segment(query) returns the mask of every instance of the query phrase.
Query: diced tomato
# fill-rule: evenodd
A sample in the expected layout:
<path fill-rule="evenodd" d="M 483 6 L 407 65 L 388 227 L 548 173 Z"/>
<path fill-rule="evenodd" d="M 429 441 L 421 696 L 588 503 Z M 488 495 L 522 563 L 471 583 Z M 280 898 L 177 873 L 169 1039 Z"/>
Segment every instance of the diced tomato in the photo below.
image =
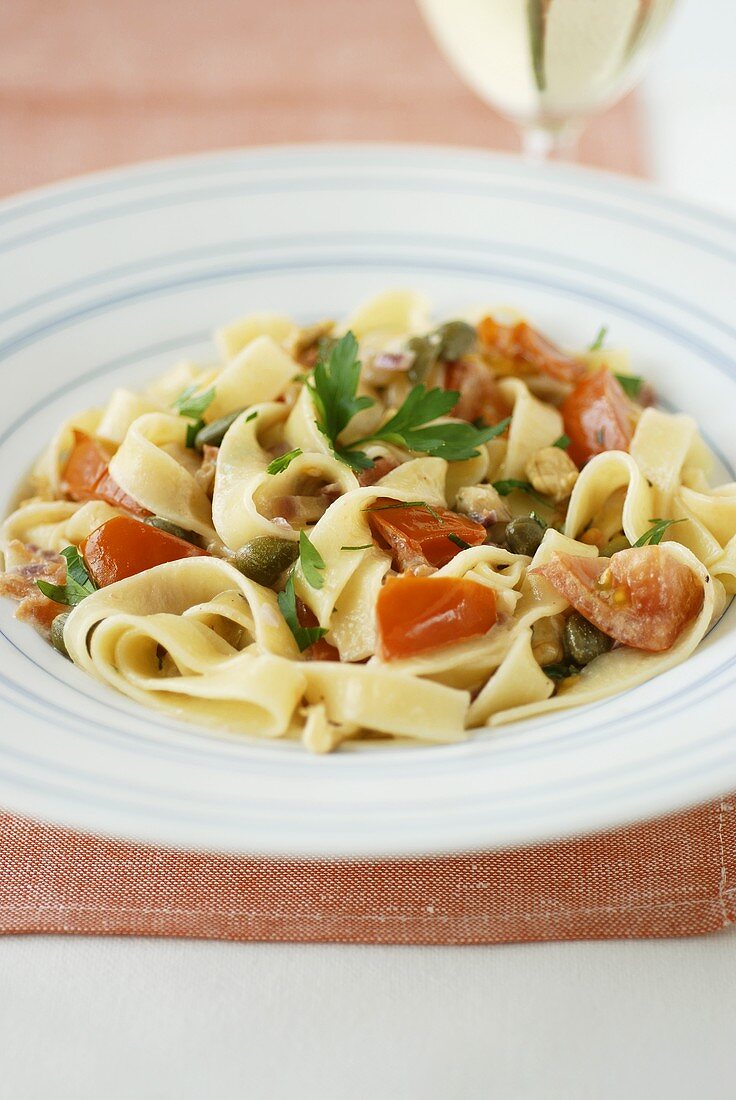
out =
<path fill-rule="evenodd" d="M 667 650 L 672 646 L 686 625 L 699 613 L 704 600 L 703 590 L 691 569 L 660 546 L 646 546 L 621 551 L 608 558 L 586 558 L 558 553 L 548 562 L 532 571 L 544 576 L 563 597 L 582 615 L 602 631 L 620 643 L 634 648 L 655 652 Z"/>
<path fill-rule="evenodd" d="M 402 571 L 420 564 L 428 564 L 438 568 L 446 564 L 463 549 L 463 543 L 473 546 L 482 544 L 487 536 L 485 526 L 464 516 L 444 509 L 433 510 L 421 505 L 408 505 L 380 497 L 367 511 L 372 534 L 380 543 L 393 551 L 394 567 Z"/>
<path fill-rule="evenodd" d="M 180 538 L 131 518 L 120 516 L 109 520 L 93 531 L 79 546 L 90 576 L 100 588 L 132 576 L 159 565 L 188 557 L 205 556 L 207 552 Z"/>
<path fill-rule="evenodd" d="M 381 589 L 377 602 L 377 616 L 380 652 L 384 660 L 407 657 L 486 634 L 497 621 L 496 594 L 492 589 L 466 578 L 404 576 L 400 578 L 389 578 Z"/>
<path fill-rule="evenodd" d="M 482 344 L 489 350 L 502 357 L 521 371 L 544 373 L 560 381 L 573 383 L 584 377 L 587 371 L 586 365 L 564 353 L 545 337 L 523 321 L 513 325 L 500 324 L 491 317 L 486 317 L 478 324 L 478 333 Z"/>
<path fill-rule="evenodd" d="M 471 422 L 481 420 L 490 425 L 495 425 L 510 415 L 511 410 L 489 368 L 483 361 L 475 360 L 460 360 L 448 364 L 445 372 L 444 389 L 459 391 L 460 397 L 450 415 Z"/>
<path fill-rule="evenodd" d="M 108 465 L 111 455 L 102 443 L 75 429 L 74 434 L 75 444 L 65 467 L 62 478 L 62 490 L 71 500 L 80 501 L 99 499 L 143 518 L 151 513 L 123 491 L 109 474 Z"/>
<path fill-rule="evenodd" d="M 340 657 L 338 649 L 329 643 L 322 637 L 305 650 L 306 657 L 311 660 L 334 661 L 339 661 Z M 311 628 L 319 625 L 317 618 L 309 607 L 297 598 L 296 603 L 298 621 L 302 627 Z"/>
<path fill-rule="evenodd" d="M 604 368 L 579 382 L 563 403 L 561 409 L 566 433 L 571 440 L 567 453 L 579 467 L 596 454 L 611 450 L 628 450 L 631 440 L 634 426 L 631 405 L 622 387 L 613 374 Z"/>
<path fill-rule="evenodd" d="M 107 472 L 108 463 L 111 456 L 99 441 L 93 439 L 84 433 L 74 429 L 74 446 L 64 469 L 62 477 L 62 490 L 70 498 L 77 501 L 93 499 L 95 495 L 94 490 L 96 485 Z"/>

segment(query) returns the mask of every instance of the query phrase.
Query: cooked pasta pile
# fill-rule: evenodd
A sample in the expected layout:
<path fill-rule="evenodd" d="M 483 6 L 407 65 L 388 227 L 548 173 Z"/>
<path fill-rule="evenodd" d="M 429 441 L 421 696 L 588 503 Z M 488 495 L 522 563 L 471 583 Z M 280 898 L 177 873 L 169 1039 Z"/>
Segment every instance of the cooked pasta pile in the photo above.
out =
<path fill-rule="evenodd" d="M 31 495 L 4 522 L 1 591 L 19 601 L 18 616 L 31 622 L 80 668 L 141 703 L 200 724 L 267 738 L 298 737 L 314 752 L 365 736 L 455 743 L 475 729 L 589 702 L 646 681 L 690 655 L 736 586 L 736 484 L 709 487 L 710 456 L 691 417 L 658 411 L 648 384 L 631 372 L 626 354 L 606 347 L 603 331 L 589 351 L 567 355 L 520 318 L 497 315 L 432 325 L 420 295 L 393 291 L 368 302 L 343 324 L 326 321 L 304 328 L 276 315 L 248 316 L 215 334 L 221 361 L 210 367 L 181 362 L 142 393 L 117 388 L 104 408 L 82 412 L 63 425 L 34 468 Z"/>

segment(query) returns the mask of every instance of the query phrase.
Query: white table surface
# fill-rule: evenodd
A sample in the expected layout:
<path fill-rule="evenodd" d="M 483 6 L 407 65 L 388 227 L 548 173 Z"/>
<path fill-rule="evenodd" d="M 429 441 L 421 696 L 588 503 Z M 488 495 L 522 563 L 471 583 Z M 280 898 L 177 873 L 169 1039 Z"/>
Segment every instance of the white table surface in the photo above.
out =
<path fill-rule="evenodd" d="M 418 1097 L 422 1100 L 491 1097 L 495 1100 L 732 1100 L 736 1089 L 736 930 L 699 940 L 528 945 L 481 948 L 399 948 L 233 944 L 130 939 L 10 937 L 0 941 L 0 1099 L 7 1100 L 129 1100 L 247 1097 L 260 1100 Z M 731 0 L 685 0 L 645 86 L 655 176 L 683 194 L 736 212 L 736 7 Z"/>

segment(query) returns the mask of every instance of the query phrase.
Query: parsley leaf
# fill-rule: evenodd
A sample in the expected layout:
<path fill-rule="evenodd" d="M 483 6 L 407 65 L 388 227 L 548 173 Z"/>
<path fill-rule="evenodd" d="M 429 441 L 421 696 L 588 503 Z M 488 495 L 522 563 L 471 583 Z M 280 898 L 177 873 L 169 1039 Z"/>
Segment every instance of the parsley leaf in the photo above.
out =
<path fill-rule="evenodd" d="M 542 504 L 548 504 L 544 497 L 536 492 L 533 488 L 530 482 L 516 479 L 507 479 L 498 481 L 492 483 L 493 488 L 502 496 L 506 496 L 516 489 L 524 492 L 533 499 Z"/>
<path fill-rule="evenodd" d="M 321 573 L 325 568 L 325 562 L 307 535 L 305 531 L 301 529 L 299 539 L 299 555 L 301 568 L 306 582 L 315 589 L 321 589 L 324 583 L 324 579 Z"/>
<path fill-rule="evenodd" d="M 361 367 L 358 357 L 358 343 L 352 332 L 348 332 L 330 349 L 327 359 L 320 358 L 314 368 L 312 381 L 306 381 L 317 415 L 317 424 L 320 431 L 325 435 L 337 456 L 349 465 L 355 464 L 345 457 L 346 451 L 338 445 L 338 437 L 357 413 L 372 406 L 375 402 L 368 396 L 356 397 Z M 370 468 L 372 461 L 367 459 L 368 464 L 358 468 Z"/>
<path fill-rule="evenodd" d="M 589 346 L 589 351 L 598 351 L 603 347 L 608 331 L 608 327 L 604 325 L 600 327 L 595 339 Z"/>
<path fill-rule="evenodd" d="M 568 448 L 571 442 L 570 438 L 566 434 L 562 434 L 551 446 L 564 450 Z"/>
<path fill-rule="evenodd" d="M 187 425 L 185 442 L 186 448 L 194 448 L 198 433 L 205 425 L 203 414 L 211 403 L 215 396 L 215 387 L 211 386 L 200 394 L 196 393 L 197 385 L 193 384 L 185 389 L 173 403 L 180 416 L 191 418 L 195 422 Z"/>
<path fill-rule="evenodd" d="M 87 596 L 96 591 L 96 585 L 89 576 L 83 561 L 76 548 L 71 545 L 60 552 L 67 562 L 67 577 L 64 585 L 55 585 L 39 579 L 36 583 L 42 594 L 56 602 L 70 606 L 76 606 Z"/>
<path fill-rule="evenodd" d="M 661 519 L 649 519 L 653 526 L 646 532 L 634 543 L 634 547 L 642 547 L 648 545 L 656 545 L 660 544 L 664 535 L 669 527 L 674 524 L 685 522 L 684 519 L 675 520 Z"/>
<path fill-rule="evenodd" d="M 258 416 L 258 412 L 257 410 L 252 412 L 245 418 L 245 423 L 247 423 L 252 421 Z"/>
<path fill-rule="evenodd" d="M 371 544 L 353 545 L 345 545 L 340 547 L 340 551 L 358 551 L 372 548 L 374 544 L 372 542 Z"/>
<path fill-rule="evenodd" d="M 294 586 L 293 575 L 290 575 L 283 591 L 277 594 L 278 606 L 296 642 L 301 653 L 320 639 L 327 633 L 326 628 L 318 627 L 302 627 L 298 619 Z"/>
<path fill-rule="evenodd" d="M 615 374 L 615 377 L 629 398 L 635 399 L 638 397 L 644 384 L 644 379 L 638 376 Z"/>
<path fill-rule="evenodd" d="M 360 362 L 357 357 L 358 342 L 350 331 L 330 349 L 328 360 L 319 360 L 313 371 L 313 382 L 307 382 L 317 414 L 317 426 L 329 441 L 336 457 L 355 470 L 370 469 L 374 462 L 360 447 L 371 442 L 382 441 L 416 452 L 444 458 L 448 461 L 462 461 L 478 455 L 477 447 L 505 431 L 510 421 L 506 419 L 496 426 L 479 428 L 467 423 L 435 424 L 431 422 L 450 413 L 460 396 L 457 392 L 435 388 L 429 391 L 422 385 L 416 385 L 393 416 L 373 433 L 348 445 L 339 444 L 339 436 L 357 413 L 374 405 L 374 400 L 368 396 L 356 397 L 360 374 Z"/>
<path fill-rule="evenodd" d="M 267 467 L 267 473 L 273 475 L 285 471 L 294 459 L 303 453 L 302 449 L 298 447 L 274 459 Z"/>

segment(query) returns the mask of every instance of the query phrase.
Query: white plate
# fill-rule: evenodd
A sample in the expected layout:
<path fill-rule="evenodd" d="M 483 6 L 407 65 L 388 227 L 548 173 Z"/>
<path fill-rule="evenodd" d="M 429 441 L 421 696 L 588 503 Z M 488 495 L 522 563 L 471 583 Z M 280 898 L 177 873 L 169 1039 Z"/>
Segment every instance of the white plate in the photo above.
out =
<path fill-rule="evenodd" d="M 605 323 L 612 343 L 631 347 L 637 371 L 652 379 L 668 404 L 694 412 L 727 470 L 736 463 L 736 328 L 733 299 L 736 229 L 729 221 L 620 179 L 572 169 L 541 170 L 512 159 L 423 147 L 292 147 L 170 161 L 87 178 L 10 201 L 0 207 L 0 326 L 2 507 L 7 509 L 15 483 L 58 423 L 72 411 L 103 400 L 115 384 L 139 383 L 181 356 L 208 357 L 212 327 L 247 310 L 276 309 L 306 320 L 345 312 L 363 296 L 399 284 L 427 291 L 442 317 L 470 304 L 505 302 L 527 313 L 558 340 L 580 347 Z M 534 841 L 650 816 L 736 788 L 736 609 L 731 609 L 689 662 L 647 684 L 599 704 L 476 736 L 461 747 L 378 747 L 313 758 L 297 745 L 222 738 L 160 718 L 96 684 L 12 618 L 12 604 L 2 600 L 0 620 L 0 804 L 26 814 L 102 832 L 193 847 L 248 852 L 329 855 L 426 853 Z"/>

